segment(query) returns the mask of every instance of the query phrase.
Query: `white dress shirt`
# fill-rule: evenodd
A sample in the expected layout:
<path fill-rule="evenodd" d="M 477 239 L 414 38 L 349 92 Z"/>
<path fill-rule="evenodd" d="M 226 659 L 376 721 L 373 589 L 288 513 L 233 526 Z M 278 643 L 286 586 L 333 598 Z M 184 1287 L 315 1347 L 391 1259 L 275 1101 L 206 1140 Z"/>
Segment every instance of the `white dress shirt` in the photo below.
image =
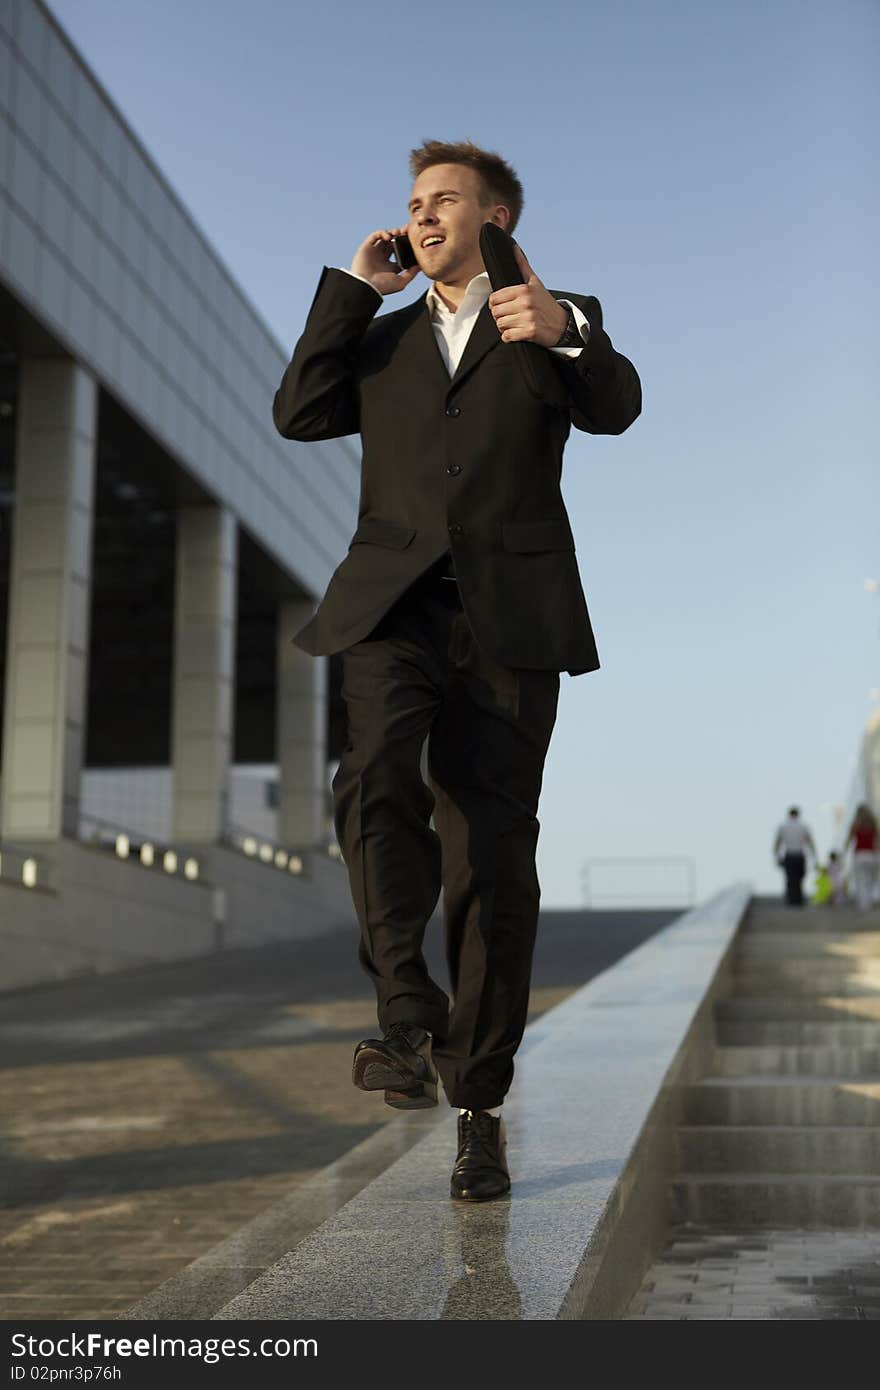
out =
<path fill-rule="evenodd" d="M 432 284 L 427 293 L 426 300 L 440 351 L 451 377 L 456 370 L 477 317 L 492 291 L 488 273 L 484 271 L 471 279 L 457 311 L 447 307 Z M 591 327 L 582 311 L 568 300 L 560 299 L 558 303 L 571 306 L 579 332 L 586 344 Z M 577 357 L 582 349 L 576 347 L 568 348 L 553 347 L 547 350 L 571 357 Z M 370 285 L 370 280 L 342 267 L 339 268 Z"/>
<path fill-rule="evenodd" d="M 781 824 L 777 833 L 776 845 L 790 853 L 803 853 L 812 846 L 812 839 L 809 829 L 799 818 L 790 817 Z"/>

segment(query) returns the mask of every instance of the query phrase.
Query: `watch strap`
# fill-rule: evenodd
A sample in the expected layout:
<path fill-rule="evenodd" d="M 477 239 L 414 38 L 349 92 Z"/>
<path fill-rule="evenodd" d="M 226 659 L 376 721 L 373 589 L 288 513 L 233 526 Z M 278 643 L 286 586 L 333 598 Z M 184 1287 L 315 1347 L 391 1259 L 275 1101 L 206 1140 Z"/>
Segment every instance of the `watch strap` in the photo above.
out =
<path fill-rule="evenodd" d="M 567 318 L 565 329 L 554 347 L 583 347 L 584 343 L 577 324 L 574 313 L 570 305 L 566 304 Z"/>

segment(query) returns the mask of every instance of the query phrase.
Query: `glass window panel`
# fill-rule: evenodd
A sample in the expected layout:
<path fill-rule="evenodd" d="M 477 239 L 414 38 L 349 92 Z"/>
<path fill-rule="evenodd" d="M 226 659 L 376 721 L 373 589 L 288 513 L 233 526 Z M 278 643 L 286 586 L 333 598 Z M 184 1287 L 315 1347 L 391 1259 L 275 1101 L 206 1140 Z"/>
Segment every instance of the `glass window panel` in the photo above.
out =
<path fill-rule="evenodd" d="M 40 215 L 40 188 L 43 175 L 41 168 L 28 148 L 21 139 L 15 139 L 12 144 L 11 157 L 10 184 L 14 200 L 38 223 Z"/>
<path fill-rule="evenodd" d="M 70 203 L 58 183 L 51 177 L 45 177 L 43 193 L 42 216 L 41 220 L 44 234 L 64 256 L 70 257 L 69 234 L 69 225 Z"/>
<path fill-rule="evenodd" d="M 158 357 L 159 351 L 159 313 L 155 304 L 149 296 L 143 295 L 141 307 L 142 319 L 142 340 L 146 348 L 154 357 Z"/>
<path fill-rule="evenodd" d="M 50 246 L 43 244 L 40 260 L 40 273 L 41 291 L 40 296 L 41 308 L 58 323 L 63 325 L 67 317 L 67 305 L 70 275 L 68 267 L 54 255 Z"/>
<path fill-rule="evenodd" d="M 51 95 L 59 102 L 70 115 L 74 115 L 74 95 L 75 63 L 67 46 L 57 33 L 50 29 L 48 37 L 48 84 Z"/>
<path fill-rule="evenodd" d="M 129 141 L 125 174 L 125 187 L 133 203 L 141 210 L 145 210 L 147 175 L 146 167 L 142 155 Z"/>
<path fill-rule="evenodd" d="M 18 19 L 17 42 L 20 49 L 32 66 L 40 73 L 44 73 L 46 68 L 46 54 L 48 34 L 48 24 L 42 12 L 32 0 L 21 0 Z"/>
<path fill-rule="evenodd" d="M 45 116 L 45 151 L 48 162 L 61 178 L 70 183 L 73 177 L 73 140 L 71 130 L 65 118 L 52 105 L 47 105 Z"/>
<path fill-rule="evenodd" d="M 38 243 L 31 226 L 20 217 L 13 207 L 7 209 L 7 229 L 5 245 L 5 255 L 8 268 L 12 275 L 24 284 L 32 294 L 36 288 L 36 274 Z"/>
<path fill-rule="evenodd" d="M 93 298 L 81 286 L 78 281 L 71 276 L 68 312 L 68 331 L 74 339 L 88 352 L 93 345 L 95 307 Z"/>
<path fill-rule="evenodd" d="M 110 111 L 106 109 L 101 140 L 101 153 L 111 172 L 121 183 L 124 170 L 124 142 L 122 129 L 115 115 Z"/>
<path fill-rule="evenodd" d="M 0 106 L 5 111 L 12 111 L 12 75 L 13 61 L 11 51 L 1 32 L 0 35 Z M 0 11 L 4 7 L 0 5 Z"/>
<path fill-rule="evenodd" d="M 0 29 L 11 36 L 13 35 L 16 25 L 18 0 L 4 0 L 4 3 L 0 7 Z"/>
<path fill-rule="evenodd" d="M 145 193 L 145 201 L 147 217 L 150 224 L 155 233 L 163 240 L 165 239 L 169 213 L 169 205 L 167 196 L 164 188 L 160 181 L 152 171 L 148 169 Z"/>
<path fill-rule="evenodd" d="M 75 193 L 81 204 L 98 220 L 100 219 L 99 190 L 101 176 L 95 159 L 84 142 L 74 138 L 73 147 L 73 171 L 72 182 Z"/>
<path fill-rule="evenodd" d="M 148 235 L 145 239 L 145 247 L 143 267 L 144 276 L 152 291 L 161 298 L 165 294 L 166 276 L 166 260 L 161 246 L 156 238 Z"/>
<path fill-rule="evenodd" d="M 121 217 L 122 213 L 121 202 L 111 181 L 106 174 L 102 178 L 100 190 L 100 216 L 102 228 L 106 236 L 118 246 L 121 244 Z"/>
<path fill-rule="evenodd" d="M 96 279 L 96 237 L 92 226 L 77 208 L 72 208 L 70 216 L 71 222 L 71 259 L 76 270 L 93 285 Z"/>
<path fill-rule="evenodd" d="M 122 210 L 121 231 L 121 245 L 124 256 L 128 263 L 142 273 L 144 268 L 146 253 L 146 239 L 142 224 L 133 209 L 128 205 L 124 205 Z"/>
<path fill-rule="evenodd" d="M 101 149 L 100 130 L 103 114 L 102 102 L 91 80 L 84 74 L 77 72 L 75 90 L 77 121 L 80 130 L 95 151 Z"/>
<path fill-rule="evenodd" d="M 107 304 L 118 312 L 121 294 L 121 269 L 119 261 L 114 251 L 103 239 L 99 238 L 96 247 L 96 282 L 99 293 Z"/>
<path fill-rule="evenodd" d="M 8 187 L 8 170 L 13 137 L 10 125 L 0 112 L 0 190 L 6 191 Z"/>
<path fill-rule="evenodd" d="M 43 143 L 43 124 L 45 101 L 40 89 L 20 62 L 16 65 L 15 82 L 15 120 L 20 128 L 39 149 Z"/>

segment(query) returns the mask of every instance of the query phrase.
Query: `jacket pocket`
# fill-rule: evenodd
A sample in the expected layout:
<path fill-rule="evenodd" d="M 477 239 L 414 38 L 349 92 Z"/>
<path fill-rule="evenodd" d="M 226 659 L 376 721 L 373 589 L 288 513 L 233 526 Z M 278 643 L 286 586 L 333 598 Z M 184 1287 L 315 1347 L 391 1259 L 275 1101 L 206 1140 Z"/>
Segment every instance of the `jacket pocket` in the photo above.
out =
<path fill-rule="evenodd" d="M 540 522 L 502 522 L 502 542 L 505 550 L 522 553 L 526 552 L 575 550 L 575 544 L 569 523 L 565 520 L 551 520 Z"/>
<path fill-rule="evenodd" d="M 359 523 L 349 547 L 357 543 L 368 543 L 398 549 L 402 549 L 409 545 L 417 533 L 416 529 L 379 518 L 368 518 Z"/>

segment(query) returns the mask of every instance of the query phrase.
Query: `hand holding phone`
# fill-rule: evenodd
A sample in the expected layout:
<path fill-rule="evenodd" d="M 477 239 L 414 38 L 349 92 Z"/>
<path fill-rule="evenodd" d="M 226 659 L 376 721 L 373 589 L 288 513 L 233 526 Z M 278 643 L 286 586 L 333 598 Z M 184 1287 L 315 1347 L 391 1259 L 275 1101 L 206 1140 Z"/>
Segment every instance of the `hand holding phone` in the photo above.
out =
<path fill-rule="evenodd" d="M 382 296 L 398 292 L 407 286 L 419 272 L 420 268 L 416 262 L 404 228 L 389 229 L 379 229 L 370 234 L 358 248 L 350 268 L 352 272 L 364 276 Z M 409 265 L 402 268 L 399 259 L 396 263 L 390 259 L 393 253 L 407 257 L 406 246 L 412 258 Z M 395 239 L 401 248 L 396 252 Z"/>

